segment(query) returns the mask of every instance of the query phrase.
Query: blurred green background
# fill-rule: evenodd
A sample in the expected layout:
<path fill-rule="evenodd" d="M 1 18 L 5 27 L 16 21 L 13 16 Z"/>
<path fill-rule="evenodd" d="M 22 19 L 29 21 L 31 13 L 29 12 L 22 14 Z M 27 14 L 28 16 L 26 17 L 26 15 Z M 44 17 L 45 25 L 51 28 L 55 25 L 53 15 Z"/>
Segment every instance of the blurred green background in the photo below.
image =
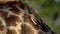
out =
<path fill-rule="evenodd" d="M 22 0 L 28 3 L 29 5 L 33 7 L 33 9 L 37 9 L 39 13 L 39 15 L 46 24 L 57 34 L 60 34 L 60 0 Z"/>
<path fill-rule="evenodd" d="M 31 6 L 35 9 L 37 9 L 40 15 L 40 16 L 46 24 L 50 27 L 51 27 L 51 28 L 56 34 L 60 34 L 60 0 L 27 0 L 30 5 Z"/>

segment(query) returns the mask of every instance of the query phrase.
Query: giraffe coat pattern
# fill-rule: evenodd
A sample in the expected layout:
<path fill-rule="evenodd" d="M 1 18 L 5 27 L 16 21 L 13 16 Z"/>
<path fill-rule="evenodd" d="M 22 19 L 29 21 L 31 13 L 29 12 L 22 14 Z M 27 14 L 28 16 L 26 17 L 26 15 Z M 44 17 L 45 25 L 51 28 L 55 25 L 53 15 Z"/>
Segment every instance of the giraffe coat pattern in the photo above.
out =
<path fill-rule="evenodd" d="M 0 34 L 45 34 L 47 33 L 43 31 L 41 26 L 38 24 L 37 25 L 37 20 L 35 19 L 35 15 L 38 15 L 30 6 L 25 3 L 24 3 L 20 1 L 10 1 L 6 2 L 1 2 L 0 5 Z"/>

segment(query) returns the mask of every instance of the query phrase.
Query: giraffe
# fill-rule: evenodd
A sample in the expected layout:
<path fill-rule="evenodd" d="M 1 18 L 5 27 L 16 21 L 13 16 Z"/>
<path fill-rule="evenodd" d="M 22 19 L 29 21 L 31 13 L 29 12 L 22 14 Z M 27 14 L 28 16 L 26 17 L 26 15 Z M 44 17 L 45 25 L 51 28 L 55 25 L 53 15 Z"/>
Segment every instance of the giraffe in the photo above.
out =
<path fill-rule="evenodd" d="M 10 0 L 2 1 L 4 0 L 0 1 L 0 34 L 47 34 L 48 30 L 50 31 L 50 29 L 48 26 L 49 29 L 45 28 L 47 29 L 45 33 L 45 29 L 44 31 L 42 27 L 44 26 L 40 26 L 38 22 L 37 23 L 38 18 L 37 21 L 35 16 L 38 16 L 38 12 L 33 10 L 27 3 L 23 3 L 22 1 Z"/>

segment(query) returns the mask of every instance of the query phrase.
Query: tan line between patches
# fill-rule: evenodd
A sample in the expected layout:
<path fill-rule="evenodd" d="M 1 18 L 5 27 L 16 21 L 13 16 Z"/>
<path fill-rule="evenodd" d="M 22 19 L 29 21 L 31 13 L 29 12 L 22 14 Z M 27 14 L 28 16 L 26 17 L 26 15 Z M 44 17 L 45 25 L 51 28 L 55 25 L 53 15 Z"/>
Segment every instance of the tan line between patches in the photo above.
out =
<path fill-rule="evenodd" d="M 31 24 L 27 23 L 24 23 L 28 26 L 31 27 L 34 32 L 34 34 L 38 34 L 37 30 L 34 28 L 33 28 Z"/>

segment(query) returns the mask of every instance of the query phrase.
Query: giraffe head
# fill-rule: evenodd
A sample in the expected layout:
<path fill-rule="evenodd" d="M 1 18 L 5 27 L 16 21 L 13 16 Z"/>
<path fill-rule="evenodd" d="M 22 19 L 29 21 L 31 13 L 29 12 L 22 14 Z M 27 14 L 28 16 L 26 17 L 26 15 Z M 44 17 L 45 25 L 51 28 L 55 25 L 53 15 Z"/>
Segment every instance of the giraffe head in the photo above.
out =
<path fill-rule="evenodd" d="M 20 2 L 22 1 L 12 0 L 8 0 L 4 1 L 5 0 L 1 1 L 0 6 L 0 34 L 45 34 L 47 33 L 41 30 L 43 28 L 39 25 L 38 25 L 36 20 L 35 17 L 36 16 L 39 14 L 34 10 L 26 3 Z"/>

